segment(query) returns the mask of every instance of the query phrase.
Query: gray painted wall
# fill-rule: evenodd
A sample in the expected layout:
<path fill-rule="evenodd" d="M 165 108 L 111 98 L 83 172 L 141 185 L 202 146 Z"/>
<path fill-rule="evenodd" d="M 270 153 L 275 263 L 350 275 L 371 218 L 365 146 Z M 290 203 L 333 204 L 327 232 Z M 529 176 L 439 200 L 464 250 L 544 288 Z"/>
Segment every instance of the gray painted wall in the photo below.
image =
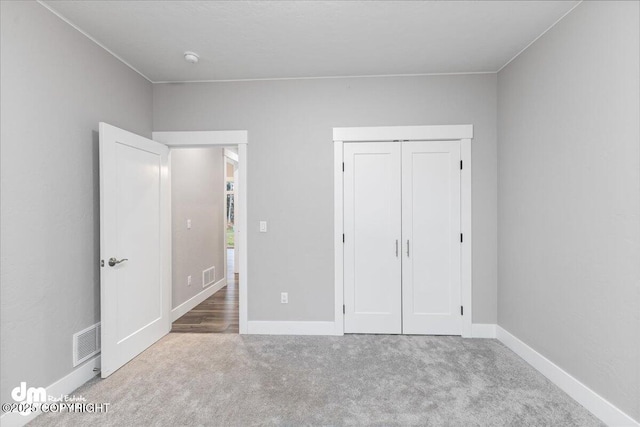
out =
<path fill-rule="evenodd" d="M 499 272 L 498 323 L 627 413 L 640 421 L 640 229 L 640 134 L 639 2 L 606 2 L 583 3 L 498 75 L 499 197 Z"/>
<path fill-rule="evenodd" d="M 216 266 L 216 282 L 224 278 L 225 246 L 224 238 L 225 234 L 225 199 L 224 184 L 225 186 L 223 148 L 185 148 L 171 150 L 172 257 L 172 307 L 174 308 L 203 291 L 202 271 L 211 267 Z M 192 275 L 192 284 L 187 286 L 187 275 Z M 191 229 L 187 229 L 187 219 L 191 219 Z"/>
<path fill-rule="evenodd" d="M 47 386 L 72 371 L 72 334 L 99 321 L 99 241 L 98 122 L 102 120 L 150 138 L 152 126 L 152 85 L 36 2 L 4 2 L 0 4 L 1 12 L 0 78 L 1 102 L 1 173 L 1 303 L 1 402 L 11 402 L 10 390 L 24 380 L 30 386 Z"/>
<path fill-rule="evenodd" d="M 247 129 L 249 133 L 248 174 L 249 320 L 281 320 L 332 321 L 334 316 L 333 217 L 333 159 L 332 128 L 342 126 L 472 124 L 476 127 L 473 148 L 473 241 L 474 323 L 495 323 L 497 310 L 497 229 L 496 74 L 475 75 L 384 78 L 361 78 L 154 85 L 154 131 Z M 259 220 L 268 220 L 268 233 L 258 233 Z M 280 304 L 280 292 L 289 292 L 289 304 Z"/>

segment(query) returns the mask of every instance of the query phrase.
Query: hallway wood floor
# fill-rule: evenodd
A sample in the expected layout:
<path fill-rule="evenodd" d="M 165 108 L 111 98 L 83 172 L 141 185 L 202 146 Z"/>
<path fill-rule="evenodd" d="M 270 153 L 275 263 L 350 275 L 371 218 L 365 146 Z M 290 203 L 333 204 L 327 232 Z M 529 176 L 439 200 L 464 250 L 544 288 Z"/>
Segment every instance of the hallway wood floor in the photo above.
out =
<path fill-rule="evenodd" d="M 180 318 L 173 322 L 171 332 L 212 333 L 220 333 L 235 334 L 239 333 L 239 309 L 238 286 L 238 279 L 237 275 L 233 274 L 233 250 L 227 250 L 228 263 L 227 261 L 227 285 L 205 300 Z"/>

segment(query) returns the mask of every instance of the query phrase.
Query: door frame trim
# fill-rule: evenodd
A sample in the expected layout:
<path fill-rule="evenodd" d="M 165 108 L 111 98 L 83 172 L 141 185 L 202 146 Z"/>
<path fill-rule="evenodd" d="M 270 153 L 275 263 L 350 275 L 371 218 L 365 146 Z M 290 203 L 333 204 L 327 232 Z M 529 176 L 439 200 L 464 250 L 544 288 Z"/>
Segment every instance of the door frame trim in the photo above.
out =
<path fill-rule="evenodd" d="M 238 187 L 238 200 L 241 208 L 238 214 L 239 228 L 239 334 L 248 334 L 248 270 L 247 221 L 248 213 L 247 196 L 247 170 L 248 132 L 244 130 L 237 130 L 233 131 L 164 131 L 152 133 L 152 139 L 157 142 L 165 144 L 170 148 L 177 148 L 223 146 L 238 146 L 238 176 L 240 185 Z M 168 157 L 170 162 L 171 156 L 171 150 Z"/>
<path fill-rule="evenodd" d="M 333 128 L 334 162 L 334 277 L 335 290 L 334 329 L 336 335 L 344 335 L 344 316 L 343 312 L 344 296 L 344 248 L 343 244 L 344 222 L 343 173 L 343 143 L 373 142 L 442 141 L 461 141 L 461 158 L 464 167 L 461 172 L 461 231 L 464 235 L 461 250 L 461 296 L 464 313 L 462 321 L 462 337 L 472 337 L 472 319 L 473 313 L 472 300 L 472 175 L 471 141 L 473 137 L 473 124 L 461 125 L 365 127 L 345 127 Z"/>

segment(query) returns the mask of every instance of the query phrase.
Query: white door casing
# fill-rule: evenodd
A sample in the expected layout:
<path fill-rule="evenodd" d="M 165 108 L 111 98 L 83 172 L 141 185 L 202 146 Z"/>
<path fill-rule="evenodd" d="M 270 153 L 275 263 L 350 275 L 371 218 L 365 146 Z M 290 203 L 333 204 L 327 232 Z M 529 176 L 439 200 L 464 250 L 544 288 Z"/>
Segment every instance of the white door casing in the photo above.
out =
<path fill-rule="evenodd" d="M 101 375 L 104 379 L 169 332 L 171 325 L 170 252 L 168 154 L 167 146 L 104 123 L 99 124 L 100 163 L 101 326 Z M 115 259 L 118 263 L 110 266 L 110 258 Z"/>
<path fill-rule="evenodd" d="M 462 324 L 461 303 L 461 278 L 460 189 L 460 141 L 455 141 L 402 142 L 402 230 L 404 247 L 402 264 L 403 300 L 403 334 L 461 335 Z"/>
<path fill-rule="evenodd" d="M 344 243 L 345 263 L 344 324 L 345 332 L 398 334 L 402 332 L 401 303 L 401 266 L 400 245 L 401 230 L 400 145 L 392 143 L 364 143 L 360 144 L 344 144 L 344 222 L 345 238 Z"/>

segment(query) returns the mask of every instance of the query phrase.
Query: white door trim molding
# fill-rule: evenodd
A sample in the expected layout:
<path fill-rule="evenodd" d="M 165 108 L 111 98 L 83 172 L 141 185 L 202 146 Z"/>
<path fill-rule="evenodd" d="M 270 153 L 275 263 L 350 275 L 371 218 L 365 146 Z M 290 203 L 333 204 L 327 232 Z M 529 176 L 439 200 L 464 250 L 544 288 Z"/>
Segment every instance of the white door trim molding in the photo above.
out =
<path fill-rule="evenodd" d="M 238 145 L 238 167 L 239 177 L 238 200 L 240 208 L 237 216 L 239 232 L 239 334 L 248 334 L 248 267 L 248 252 L 246 227 L 247 221 L 247 166 L 248 132 L 243 130 L 235 131 L 191 131 L 153 132 L 152 136 L 153 140 L 167 145 L 171 148 L 182 147 L 230 146 Z"/>
<path fill-rule="evenodd" d="M 334 160 L 334 258 L 335 306 L 334 311 L 335 335 L 344 335 L 344 316 L 343 312 L 344 296 L 344 252 L 343 243 L 344 223 L 343 212 L 344 208 L 343 189 L 343 146 L 344 142 L 403 141 L 433 141 L 437 140 L 460 141 L 463 166 L 461 173 L 461 231 L 464 237 L 461 250 L 461 295 L 464 312 L 462 326 L 462 337 L 472 337 L 472 253 L 471 158 L 471 140 L 473 136 L 473 125 L 447 125 L 443 126 L 402 126 L 380 127 L 353 127 L 333 128 Z"/>
<path fill-rule="evenodd" d="M 640 427 L 639 423 L 560 367 L 512 334 L 498 325 L 496 331 L 497 339 L 541 373 L 576 401 L 609 426 L 619 426 Z"/>
<path fill-rule="evenodd" d="M 473 139 L 473 125 L 439 125 L 437 126 L 401 126 L 379 127 L 349 127 L 333 128 L 333 140 L 345 142 L 367 142 L 390 141 L 402 140 L 407 141 L 451 140 Z"/>
<path fill-rule="evenodd" d="M 232 131 L 167 131 L 153 132 L 152 140 L 163 143 L 169 146 L 179 146 L 183 147 L 188 146 L 209 146 L 213 145 L 226 146 L 230 146 L 244 144 L 248 144 L 248 132 L 245 130 L 236 130 Z"/>
<path fill-rule="evenodd" d="M 343 182 L 343 141 L 334 141 L 334 289 L 334 299 L 335 303 L 334 310 L 334 334 L 339 335 L 344 335 L 344 242 L 343 238 L 344 228 L 344 200 L 343 195 L 344 191 Z"/>

